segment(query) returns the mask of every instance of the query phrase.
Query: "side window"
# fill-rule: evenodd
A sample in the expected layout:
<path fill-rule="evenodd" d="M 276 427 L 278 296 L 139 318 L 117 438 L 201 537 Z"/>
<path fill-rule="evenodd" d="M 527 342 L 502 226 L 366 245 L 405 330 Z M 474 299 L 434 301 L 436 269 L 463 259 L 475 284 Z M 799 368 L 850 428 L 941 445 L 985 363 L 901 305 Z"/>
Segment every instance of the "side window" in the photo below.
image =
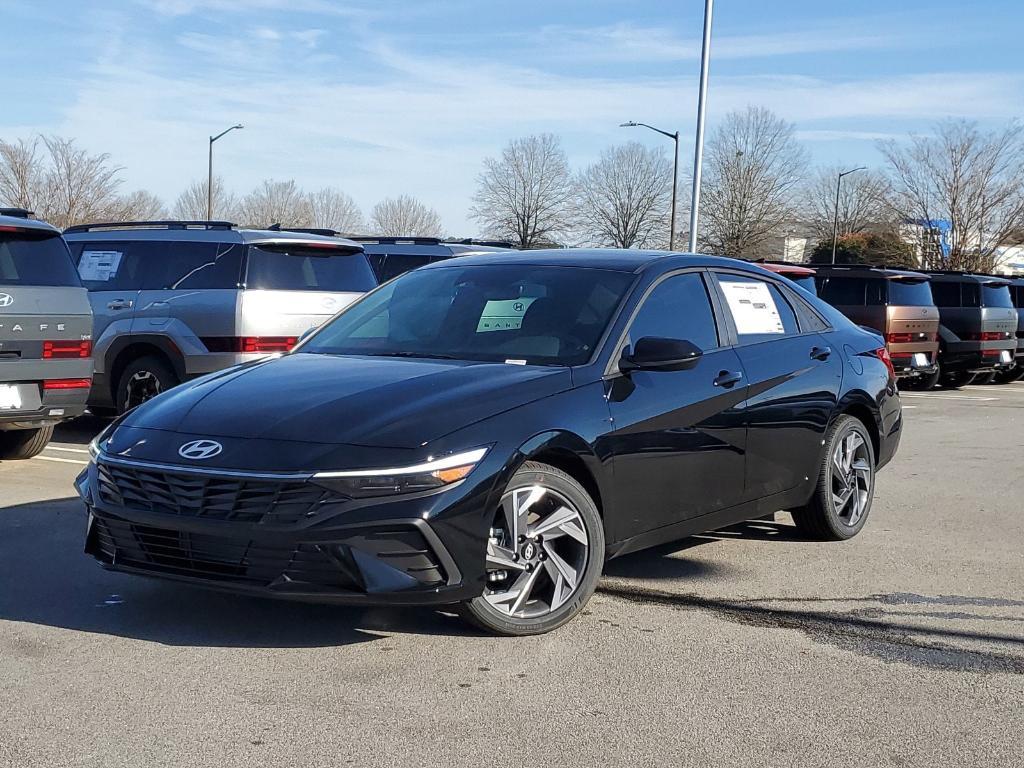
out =
<path fill-rule="evenodd" d="M 971 308 L 976 308 L 981 306 L 981 288 L 980 284 L 972 282 L 972 283 L 960 283 L 961 293 L 961 306 Z"/>
<path fill-rule="evenodd" d="M 818 290 L 819 296 L 832 305 L 861 306 L 865 305 L 866 280 L 859 278 L 847 277 L 835 275 L 827 275 L 819 279 Z"/>
<path fill-rule="evenodd" d="M 647 297 L 631 324 L 628 335 L 631 344 L 644 337 L 658 337 L 688 340 L 703 350 L 716 349 L 719 345 L 716 323 L 702 275 L 698 273 L 687 273 L 670 277 L 659 283 Z"/>
<path fill-rule="evenodd" d="M 208 289 L 236 289 L 240 279 L 242 248 L 241 244 L 200 242 L 179 242 L 169 243 L 163 259 L 151 259 L 144 277 L 144 287 L 151 289 L 185 290 Z"/>
<path fill-rule="evenodd" d="M 427 264 L 430 260 L 429 256 L 423 255 L 387 254 L 384 258 L 379 273 L 380 282 L 385 282 L 407 272 L 418 268 Z"/>
<path fill-rule="evenodd" d="M 882 279 L 870 279 L 866 281 L 866 297 L 865 302 L 867 306 L 883 306 L 887 304 L 886 287 L 886 281 Z"/>
<path fill-rule="evenodd" d="M 84 286 L 91 291 L 105 291 L 140 290 L 143 282 L 142 268 L 148 254 L 145 254 L 150 244 L 135 242 L 96 242 L 82 242 L 80 252 L 76 245 L 74 252 L 77 257 L 78 272 Z"/>
<path fill-rule="evenodd" d="M 957 307 L 961 306 L 960 288 L 960 283 L 949 281 L 933 281 L 931 286 L 934 300 L 937 306 L 942 307 Z"/>
<path fill-rule="evenodd" d="M 756 278 L 722 273 L 716 275 L 728 309 L 733 319 L 740 345 L 776 339 L 786 335 L 794 335 L 800 332 L 795 312 L 776 285 Z"/>
<path fill-rule="evenodd" d="M 817 332 L 829 330 L 830 326 L 807 301 L 802 298 L 799 293 L 783 287 L 772 286 L 781 293 L 797 316 L 801 332 Z"/>

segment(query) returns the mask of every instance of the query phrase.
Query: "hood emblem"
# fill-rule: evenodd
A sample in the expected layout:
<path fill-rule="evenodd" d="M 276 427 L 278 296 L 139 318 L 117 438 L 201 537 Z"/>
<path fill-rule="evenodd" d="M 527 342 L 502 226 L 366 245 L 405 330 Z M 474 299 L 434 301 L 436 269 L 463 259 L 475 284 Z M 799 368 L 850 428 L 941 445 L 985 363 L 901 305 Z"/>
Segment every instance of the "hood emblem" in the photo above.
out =
<path fill-rule="evenodd" d="M 218 442 L 206 439 L 201 439 L 188 442 L 184 444 L 179 448 L 178 453 L 181 457 L 192 460 L 205 460 L 214 457 L 222 452 L 223 446 Z"/>
<path fill-rule="evenodd" d="M 0 308 L 10 307 L 14 302 L 14 298 L 10 294 L 4 293 L 0 293 Z"/>

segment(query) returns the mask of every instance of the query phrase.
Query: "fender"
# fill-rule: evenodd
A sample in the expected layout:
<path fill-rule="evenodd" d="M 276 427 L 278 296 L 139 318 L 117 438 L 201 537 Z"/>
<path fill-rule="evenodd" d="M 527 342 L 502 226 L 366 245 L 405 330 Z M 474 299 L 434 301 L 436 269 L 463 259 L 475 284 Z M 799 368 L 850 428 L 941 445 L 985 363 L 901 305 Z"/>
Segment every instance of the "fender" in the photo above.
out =
<path fill-rule="evenodd" d="M 127 348 L 135 344 L 147 344 L 160 350 L 170 362 L 179 380 L 184 380 L 186 375 L 183 352 L 180 347 L 170 338 L 161 334 L 141 334 L 129 334 L 121 335 L 111 341 L 104 355 L 104 372 L 109 372 L 113 362 Z"/>

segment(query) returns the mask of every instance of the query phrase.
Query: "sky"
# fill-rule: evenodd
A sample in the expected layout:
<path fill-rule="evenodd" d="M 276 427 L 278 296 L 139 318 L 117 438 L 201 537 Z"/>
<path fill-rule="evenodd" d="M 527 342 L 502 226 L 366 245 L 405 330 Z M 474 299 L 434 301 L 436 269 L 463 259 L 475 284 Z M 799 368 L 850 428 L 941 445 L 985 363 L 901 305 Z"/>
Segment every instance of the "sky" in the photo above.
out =
<path fill-rule="evenodd" d="M 606 147 L 633 139 L 669 150 L 672 142 L 646 130 L 617 127 L 630 119 L 681 132 L 681 165 L 691 164 L 704 0 L 244 0 L 0 0 L 0 139 L 13 140 L 40 132 L 72 137 L 91 152 L 106 152 L 123 171 L 124 192 L 145 187 L 170 203 L 187 184 L 206 177 L 207 137 L 237 122 L 246 125 L 215 144 L 215 171 L 233 192 L 244 193 L 265 179 L 294 180 L 305 189 L 334 186 L 352 195 L 366 213 L 382 197 L 411 194 L 438 210 L 450 235 L 477 235 L 468 211 L 484 157 L 497 155 L 510 138 L 543 132 L 559 134 L 574 169 L 595 161 Z M 926 132 L 942 117 L 966 117 L 993 128 L 1019 116 L 1024 99 L 1024 68 L 1019 53 L 1024 3 L 996 0 L 860 0 L 850 3 L 797 0 L 717 0 L 715 7 L 708 105 L 709 131 L 731 110 L 762 104 L 792 123 L 817 165 L 879 166 L 878 140 Z"/>

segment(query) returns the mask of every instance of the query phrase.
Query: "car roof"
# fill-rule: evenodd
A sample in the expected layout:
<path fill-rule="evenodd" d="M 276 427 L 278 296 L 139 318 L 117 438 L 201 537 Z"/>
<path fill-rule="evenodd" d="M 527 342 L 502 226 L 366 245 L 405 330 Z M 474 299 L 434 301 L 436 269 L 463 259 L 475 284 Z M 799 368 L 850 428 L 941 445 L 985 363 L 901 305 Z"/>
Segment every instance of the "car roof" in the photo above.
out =
<path fill-rule="evenodd" d="M 973 282 L 989 284 L 994 283 L 1009 285 L 1011 281 L 1006 277 L 981 273 L 977 273 L 954 271 L 934 271 L 930 270 L 925 273 L 930 275 L 933 281 L 944 282 Z"/>
<path fill-rule="evenodd" d="M 306 243 L 323 247 L 331 247 L 356 252 L 362 252 L 362 246 L 355 242 L 337 237 L 301 232 L 239 228 L 229 222 L 202 222 L 157 221 L 153 222 L 129 222 L 99 223 L 70 227 L 64 232 L 68 241 L 105 241 L 109 240 L 130 241 L 225 242 L 255 244 Z"/>
<path fill-rule="evenodd" d="M 556 266 L 603 269 L 638 273 L 652 266 L 668 269 L 701 266 L 744 267 L 753 272 L 767 272 L 761 265 L 743 260 L 687 253 L 633 249 L 602 249 L 568 248 L 521 251 L 507 251 L 469 254 L 424 266 L 419 269 L 437 269 L 455 266 L 524 264 L 540 266 Z"/>
<path fill-rule="evenodd" d="M 7 208 L 0 208 L 0 227 L 44 232 L 59 235 L 61 231 L 56 227 L 46 222 L 36 219 L 30 218 L 32 213 L 23 209 Z"/>
<path fill-rule="evenodd" d="M 920 280 L 930 280 L 931 274 L 914 270 L 862 264 L 822 264 L 815 267 L 820 274 L 824 274 L 874 279 L 891 279 L 912 278 Z"/>

